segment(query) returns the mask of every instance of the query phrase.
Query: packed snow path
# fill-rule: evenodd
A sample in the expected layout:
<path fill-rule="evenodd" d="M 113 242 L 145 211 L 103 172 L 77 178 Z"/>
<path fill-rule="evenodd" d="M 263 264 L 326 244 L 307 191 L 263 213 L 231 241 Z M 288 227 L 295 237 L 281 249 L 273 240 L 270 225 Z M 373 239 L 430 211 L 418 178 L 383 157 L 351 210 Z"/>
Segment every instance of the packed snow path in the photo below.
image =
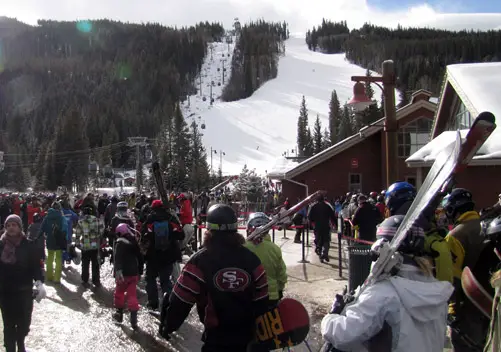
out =
<path fill-rule="evenodd" d="M 213 165 L 216 170 L 219 166 L 219 150 L 224 151 L 223 162 L 223 174 L 239 174 L 244 164 L 260 173 L 271 169 L 285 150 L 294 148 L 296 144 L 297 119 L 302 96 L 305 96 L 309 113 L 309 124 L 313 126 L 317 112 L 320 116 L 323 128 L 327 127 L 328 106 L 332 90 L 336 90 L 341 104 L 347 101 L 352 94 L 351 75 L 365 75 L 365 69 L 347 62 L 344 54 L 328 55 L 309 51 L 302 36 L 292 36 L 286 43 L 286 55 L 280 58 L 277 78 L 267 82 L 249 98 L 229 103 L 221 102 L 219 98 L 223 85 L 217 86 L 222 80 L 221 59 L 225 58 L 225 84 L 230 74 L 233 44 L 220 43 L 213 43 L 212 61 L 210 49 L 202 67 L 202 95 L 190 96 L 190 103 L 186 102 L 183 106 L 185 116 L 190 123 L 192 118 L 206 125 L 203 138 L 207 150 L 210 164 L 210 149 L 218 150 L 218 154 L 213 154 Z M 209 86 L 214 81 L 213 94 L 215 98 L 214 104 L 210 107 Z"/>

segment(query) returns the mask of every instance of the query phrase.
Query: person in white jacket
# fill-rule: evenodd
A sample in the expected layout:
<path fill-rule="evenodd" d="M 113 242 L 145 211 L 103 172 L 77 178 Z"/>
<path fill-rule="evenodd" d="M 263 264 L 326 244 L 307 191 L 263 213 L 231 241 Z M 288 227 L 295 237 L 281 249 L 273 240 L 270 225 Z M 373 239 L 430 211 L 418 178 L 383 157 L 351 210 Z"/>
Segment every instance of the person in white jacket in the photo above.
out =
<path fill-rule="evenodd" d="M 321 328 L 324 339 L 332 345 L 326 351 L 382 351 L 405 352 L 442 352 L 445 345 L 447 312 L 447 302 L 453 291 L 453 287 L 450 283 L 436 280 L 433 276 L 431 262 L 426 258 L 421 256 L 424 240 L 423 229 L 414 227 L 399 248 L 399 253 L 404 261 L 383 278 L 371 286 L 367 287 L 354 303 L 347 306 L 343 314 L 329 314 L 322 319 Z M 377 232 L 377 240 L 372 249 L 377 255 L 382 246 L 388 245 L 403 219 L 403 215 L 397 215 L 388 218 L 379 225 Z M 336 301 L 331 312 L 341 313 L 343 308 Z"/>

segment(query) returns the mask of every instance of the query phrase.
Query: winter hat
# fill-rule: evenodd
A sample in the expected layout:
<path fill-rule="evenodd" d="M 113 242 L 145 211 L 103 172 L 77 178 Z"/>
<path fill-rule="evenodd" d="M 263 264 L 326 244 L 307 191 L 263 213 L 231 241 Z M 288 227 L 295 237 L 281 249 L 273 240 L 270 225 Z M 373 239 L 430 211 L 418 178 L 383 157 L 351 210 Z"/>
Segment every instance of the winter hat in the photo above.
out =
<path fill-rule="evenodd" d="M 151 207 L 154 208 L 159 208 L 163 206 L 163 204 L 161 200 L 154 200 L 152 203 Z"/>
<path fill-rule="evenodd" d="M 13 222 L 17 223 L 20 228 L 22 229 L 22 222 L 21 218 L 17 215 L 16 214 L 12 214 L 7 217 L 5 221 L 4 226 L 7 225 L 8 222 Z"/>

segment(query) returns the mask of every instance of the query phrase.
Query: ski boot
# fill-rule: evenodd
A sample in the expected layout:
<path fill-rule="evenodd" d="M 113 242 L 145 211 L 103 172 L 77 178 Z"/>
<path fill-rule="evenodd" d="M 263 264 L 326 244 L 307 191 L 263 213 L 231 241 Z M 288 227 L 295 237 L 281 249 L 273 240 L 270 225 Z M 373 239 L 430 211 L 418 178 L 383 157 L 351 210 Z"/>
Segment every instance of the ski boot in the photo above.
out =
<path fill-rule="evenodd" d="M 113 313 L 112 317 L 114 321 L 114 322 L 119 323 L 119 324 L 123 322 L 123 309 L 115 309 L 117 310 Z M 137 319 L 137 316 L 136 317 Z"/>
<path fill-rule="evenodd" d="M 137 318 L 138 312 L 136 311 L 131 311 L 130 314 L 130 323 L 133 330 L 137 330 L 138 328 L 138 316 Z"/>

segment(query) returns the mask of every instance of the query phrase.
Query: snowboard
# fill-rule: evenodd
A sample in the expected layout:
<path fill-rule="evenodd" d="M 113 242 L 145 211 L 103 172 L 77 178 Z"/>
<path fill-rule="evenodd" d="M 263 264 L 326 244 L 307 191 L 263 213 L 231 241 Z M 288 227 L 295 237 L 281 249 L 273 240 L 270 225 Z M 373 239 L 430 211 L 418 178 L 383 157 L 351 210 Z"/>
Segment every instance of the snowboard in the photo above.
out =
<path fill-rule="evenodd" d="M 305 341 L 309 331 L 310 325 L 309 315 L 304 306 L 297 300 L 290 298 L 284 298 L 278 303 L 277 307 L 267 312 L 256 319 L 256 334 L 257 340 L 256 344 L 259 350 L 268 350 L 282 349 L 298 345 Z"/>
<path fill-rule="evenodd" d="M 469 267 L 464 267 L 461 277 L 461 284 L 464 292 L 467 297 L 480 311 L 486 318 L 491 319 L 492 308 L 493 302 L 493 298 L 482 286 L 474 275 Z"/>

